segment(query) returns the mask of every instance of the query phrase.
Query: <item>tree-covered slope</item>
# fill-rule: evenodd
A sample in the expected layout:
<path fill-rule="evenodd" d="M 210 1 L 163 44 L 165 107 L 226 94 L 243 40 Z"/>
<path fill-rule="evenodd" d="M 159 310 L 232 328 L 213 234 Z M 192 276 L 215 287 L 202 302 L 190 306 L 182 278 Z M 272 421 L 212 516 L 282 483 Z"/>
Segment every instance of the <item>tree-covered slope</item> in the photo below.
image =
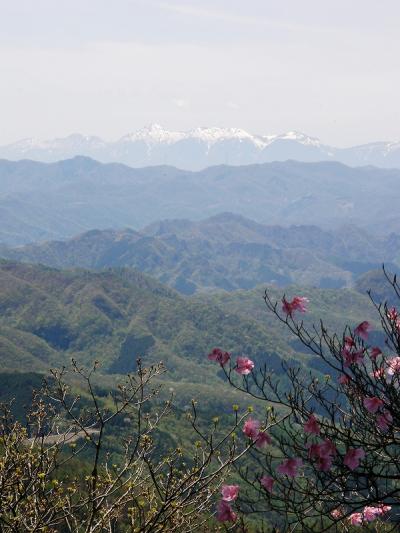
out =
<path fill-rule="evenodd" d="M 250 289 L 262 283 L 271 283 L 282 286 L 294 283 L 300 285 L 327 288 L 351 286 L 358 275 L 377 267 L 383 260 L 392 264 L 400 263 L 399 249 L 400 237 L 393 234 L 384 238 L 374 236 L 353 226 L 342 227 L 335 230 L 324 230 L 315 226 L 297 225 L 288 227 L 264 225 L 231 213 L 225 213 L 201 221 L 177 220 L 168 220 L 155 223 L 138 232 L 131 230 L 92 230 L 65 241 L 52 241 L 15 248 L 0 250 L 0 256 L 22 261 L 37 262 L 59 268 L 81 267 L 96 269 L 107 267 L 133 267 L 152 276 L 185 294 L 212 289 L 234 290 L 243 288 Z"/>

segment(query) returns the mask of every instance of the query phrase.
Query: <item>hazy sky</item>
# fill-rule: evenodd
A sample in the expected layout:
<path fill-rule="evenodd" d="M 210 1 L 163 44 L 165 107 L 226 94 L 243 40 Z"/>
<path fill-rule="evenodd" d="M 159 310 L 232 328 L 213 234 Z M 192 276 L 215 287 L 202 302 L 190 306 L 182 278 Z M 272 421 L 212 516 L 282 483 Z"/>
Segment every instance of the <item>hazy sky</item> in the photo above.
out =
<path fill-rule="evenodd" d="M 235 126 L 256 133 L 278 133 L 295 129 L 320 138 L 327 143 L 343 146 L 377 140 L 400 139 L 400 0 L 8 0 L 0 0 L 0 143 L 4 144 L 25 137 L 51 138 L 77 132 L 113 139 L 155 121 L 170 129 L 188 129 L 198 126 Z"/>

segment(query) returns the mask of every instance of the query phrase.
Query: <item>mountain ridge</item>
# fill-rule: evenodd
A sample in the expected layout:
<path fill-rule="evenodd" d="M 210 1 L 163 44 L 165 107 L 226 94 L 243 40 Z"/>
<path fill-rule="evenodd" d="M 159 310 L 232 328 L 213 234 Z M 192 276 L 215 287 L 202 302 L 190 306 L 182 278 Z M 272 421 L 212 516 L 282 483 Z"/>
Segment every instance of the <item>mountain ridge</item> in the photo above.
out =
<path fill-rule="evenodd" d="M 351 166 L 373 165 L 386 168 L 400 168 L 400 141 L 377 141 L 345 148 L 338 148 L 324 144 L 319 139 L 297 131 L 290 131 L 282 134 L 266 135 L 253 134 L 239 128 L 199 127 L 186 131 L 170 131 L 157 124 L 152 125 L 124 135 L 115 141 L 106 141 L 97 136 L 90 136 L 75 133 L 67 136 L 43 141 L 27 138 L 0 147 L 0 158 L 13 160 L 28 159 L 46 162 L 52 162 L 73 157 L 77 155 L 85 155 L 103 162 L 119 162 L 138 167 L 149 166 L 167 165 L 189 170 L 199 170 L 210 166 L 222 164 L 233 165 L 243 165 L 293 159 L 306 162 L 338 161 Z"/>

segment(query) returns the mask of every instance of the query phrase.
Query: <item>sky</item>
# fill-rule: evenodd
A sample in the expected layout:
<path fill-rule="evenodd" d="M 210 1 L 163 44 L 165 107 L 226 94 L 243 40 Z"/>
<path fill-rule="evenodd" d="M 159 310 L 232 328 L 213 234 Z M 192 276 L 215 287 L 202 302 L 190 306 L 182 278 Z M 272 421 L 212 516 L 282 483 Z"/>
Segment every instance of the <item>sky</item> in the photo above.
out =
<path fill-rule="evenodd" d="M 172 130 L 186 130 L 200 126 L 239 127 L 256 134 L 274 134 L 292 130 L 301 131 L 336 146 L 347 146 L 379 140 L 399 140 L 400 134 L 400 0 L 81 0 L 0 0 L 0 144 L 7 144 L 26 137 L 44 139 L 62 136 L 77 132 L 113 140 L 154 122 Z"/>

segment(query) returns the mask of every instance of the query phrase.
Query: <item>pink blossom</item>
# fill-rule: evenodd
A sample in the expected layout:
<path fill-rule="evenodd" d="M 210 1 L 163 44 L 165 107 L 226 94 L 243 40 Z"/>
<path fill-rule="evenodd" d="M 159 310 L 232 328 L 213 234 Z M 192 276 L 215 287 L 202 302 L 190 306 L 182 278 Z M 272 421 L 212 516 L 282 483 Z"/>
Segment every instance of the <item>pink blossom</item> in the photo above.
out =
<path fill-rule="evenodd" d="M 370 506 L 366 506 L 363 510 L 363 517 L 367 522 L 371 522 L 375 520 L 377 518 L 379 510 L 377 507 Z"/>
<path fill-rule="evenodd" d="M 264 431 L 259 431 L 259 432 L 256 437 L 255 441 L 256 447 L 261 448 L 262 448 L 272 443 L 272 440 L 270 436 Z"/>
<path fill-rule="evenodd" d="M 387 372 L 389 375 L 393 375 L 399 373 L 400 373 L 400 358 L 399 356 L 395 356 L 388 360 L 388 364 L 389 368 L 387 371 Z"/>
<path fill-rule="evenodd" d="M 386 506 L 382 504 L 381 504 L 377 506 L 366 506 L 363 511 L 363 516 L 366 521 L 369 522 L 373 521 L 378 517 L 387 512 L 391 510 L 391 506 Z"/>
<path fill-rule="evenodd" d="M 222 499 L 227 502 L 229 502 L 233 501 L 237 498 L 239 491 L 239 485 L 223 485 L 221 489 Z"/>
<path fill-rule="evenodd" d="M 305 432 L 310 434 L 319 435 L 320 433 L 320 428 L 317 420 L 314 415 L 311 415 L 308 420 L 304 425 L 304 430 Z"/>
<path fill-rule="evenodd" d="M 219 348 L 214 348 L 208 355 L 208 359 L 211 360 L 215 361 L 221 364 L 222 365 L 224 365 L 229 361 L 230 357 L 230 353 L 222 350 Z"/>
<path fill-rule="evenodd" d="M 347 375 L 343 374 L 342 374 L 338 379 L 339 384 L 344 385 L 348 384 L 350 382 L 350 378 Z"/>
<path fill-rule="evenodd" d="M 254 362 L 248 358 L 246 357 L 238 357 L 236 363 L 236 369 L 235 367 L 236 372 L 242 375 L 246 375 L 250 373 L 253 370 L 254 366 Z"/>
<path fill-rule="evenodd" d="M 344 367 L 348 367 L 352 365 L 353 364 L 357 364 L 362 362 L 364 357 L 364 351 L 361 349 L 357 351 L 353 352 L 346 348 L 343 348 L 341 352 L 344 358 Z"/>
<path fill-rule="evenodd" d="M 361 448 L 349 448 L 344 458 L 344 463 L 350 470 L 354 470 L 359 467 L 360 460 L 364 458 L 365 457 L 365 453 L 363 449 Z"/>
<path fill-rule="evenodd" d="M 321 471 L 326 472 L 330 470 L 332 466 L 333 460 L 334 459 L 330 456 L 320 456 L 317 461 L 317 469 Z"/>
<path fill-rule="evenodd" d="M 334 519 L 338 519 L 342 517 L 343 516 L 343 512 L 342 509 L 338 508 L 335 508 L 337 509 L 333 509 L 330 513 L 331 515 Z"/>
<path fill-rule="evenodd" d="M 309 458 L 318 460 L 316 466 L 318 470 L 327 471 L 331 469 L 333 461 L 333 456 L 336 455 L 337 451 L 334 445 L 329 439 L 325 439 L 322 443 L 316 444 L 311 444 L 309 447 Z"/>
<path fill-rule="evenodd" d="M 377 508 L 378 509 L 377 514 L 380 515 L 384 514 L 390 511 L 393 508 L 389 505 L 379 504 Z"/>
<path fill-rule="evenodd" d="M 382 351 L 377 347 L 373 347 L 371 350 L 370 355 L 370 357 L 372 360 L 376 360 L 377 357 L 382 354 Z"/>
<path fill-rule="evenodd" d="M 363 522 L 363 517 L 362 513 L 354 513 L 349 516 L 349 518 L 350 524 L 356 526 L 361 526 Z"/>
<path fill-rule="evenodd" d="M 376 397 L 365 397 L 363 401 L 363 404 L 366 409 L 371 413 L 376 413 L 380 407 L 384 404 L 383 400 L 380 399 Z"/>
<path fill-rule="evenodd" d="M 369 333 L 372 327 L 370 323 L 367 321 L 363 321 L 355 328 L 354 333 L 356 335 L 360 337 L 365 340 L 369 339 L 368 338 Z"/>
<path fill-rule="evenodd" d="M 299 458 L 289 458 L 287 459 L 277 466 L 277 472 L 288 476 L 293 478 L 297 476 L 298 474 L 298 468 L 302 466 L 302 460 Z"/>
<path fill-rule="evenodd" d="M 346 336 L 344 339 L 346 348 L 350 348 L 355 347 L 356 344 L 353 338 L 352 337 Z"/>
<path fill-rule="evenodd" d="M 392 307 L 389 311 L 388 309 L 387 316 L 390 321 L 395 322 L 399 319 L 399 315 L 396 308 L 394 307 Z"/>
<path fill-rule="evenodd" d="M 272 493 L 274 482 L 275 484 L 275 480 L 271 477 L 267 476 L 263 476 L 260 480 L 261 485 L 269 492 Z"/>
<path fill-rule="evenodd" d="M 381 367 L 376 369 L 370 374 L 374 377 L 378 379 L 381 378 L 383 378 L 385 375 L 385 371 L 383 367 Z"/>
<path fill-rule="evenodd" d="M 320 454 L 323 455 L 333 455 L 333 456 L 337 454 L 337 450 L 335 446 L 330 439 L 325 439 L 320 445 Z"/>
<path fill-rule="evenodd" d="M 218 521 L 223 522 L 228 521 L 232 522 L 236 521 L 237 516 L 235 512 L 234 512 L 229 504 L 229 503 L 224 500 L 220 500 L 217 507 L 217 515 L 216 517 Z"/>
<path fill-rule="evenodd" d="M 386 410 L 383 413 L 378 415 L 376 419 L 376 423 L 378 427 L 382 432 L 386 432 L 389 428 L 390 424 L 393 422 L 393 418 L 390 412 Z"/>
<path fill-rule="evenodd" d="M 297 311 L 304 313 L 307 311 L 307 305 L 310 301 L 305 297 L 295 296 L 291 302 L 287 301 L 285 297 L 282 300 L 282 311 L 288 316 L 292 317 L 294 312 Z"/>
<path fill-rule="evenodd" d="M 251 419 L 253 418 L 248 418 L 245 422 L 243 428 L 243 433 L 248 437 L 255 441 L 258 438 L 260 430 L 261 423 L 257 420 Z"/>

